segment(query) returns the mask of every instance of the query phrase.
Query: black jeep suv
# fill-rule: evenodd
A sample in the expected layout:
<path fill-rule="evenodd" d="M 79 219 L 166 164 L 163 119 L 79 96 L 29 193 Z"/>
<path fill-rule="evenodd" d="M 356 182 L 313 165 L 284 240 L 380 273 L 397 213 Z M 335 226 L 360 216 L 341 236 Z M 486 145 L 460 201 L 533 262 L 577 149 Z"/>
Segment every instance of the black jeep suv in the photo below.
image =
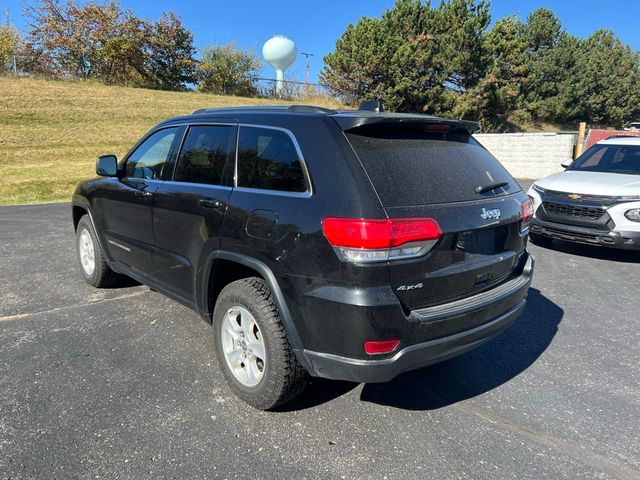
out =
<path fill-rule="evenodd" d="M 505 169 L 471 136 L 479 124 L 424 115 L 396 114 L 365 110 L 333 111 L 312 106 L 207 109 L 163 122 L 148 132 L 119 163 L 112 154 L 97 159 L 97 177 L 79 184 L 73 196 L 73 219 L 82 274 L 91 285 L 103 287 L 125 274 L 197 311 L 205 320 L 213 324 L 217 357 L 226 378 L 235 393 L 254 407 L 267 409 L 291 400 L 302 391 L 309 375 L 360 382 L 385 382 L 404 372 L 456 356 L 490 339 L 512 324 L 523 310 L 533 271 L 533 257 L 526 249 L 532 202 Z"/>

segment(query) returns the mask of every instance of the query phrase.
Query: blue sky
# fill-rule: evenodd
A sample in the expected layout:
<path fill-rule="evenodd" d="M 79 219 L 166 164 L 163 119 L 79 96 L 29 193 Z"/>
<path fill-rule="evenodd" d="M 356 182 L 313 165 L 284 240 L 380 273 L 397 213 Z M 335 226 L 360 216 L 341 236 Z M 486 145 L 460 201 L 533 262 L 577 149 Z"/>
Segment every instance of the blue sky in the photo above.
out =
<path fill-rule="evenodd" d="M 355 22 L 362 16 L 378 16 L 393 4 L 394 0 L 347 0 L 303 1 L 213 0 L 207 2 L 191 0 L 121 0 L 123 5 L 132 9 L 139 15 L 157 19 L 163 10 L 173 10 L 180 14 L 186 24 L 195 34 L 196 46 L 200 48 L 213 43 L 225 43 L 232 40 L 242 47 L 253 47 L 259 53 L 264 42 L 274 34 L 283 34 L 295 41 L 299 51 L 315 53 L 311 60 L 311 78 L 315 81 L 322 66 L 322 57 L 333 50 L 335 41 L 349 24 Z M 637 25 L 640 14 L 640 2 L 628 0 L 611 0 L 607 2 L 592 0 L 493 0 L 490 5 L 493 20 L 509 15 L 518 14 L 523 17 L 538 7 L 545 7 L 554 11 L 560 18 L 564 27 L 572 34 L 585 37 L 599 28 L 610 28 L 626 43 L 640 50 L 640 30 Z M 19 28 L 25 28 L 25 21 L 21 17 L 28 0 L 0 0 L 0 9 L 9 8 L 12 19 Z M 289 74 L 300 80 L 304 79 L 304 60 L 301 56 L 289 70 Z M 270 77 L 274 76 L 269 66 L 263 74 Z"/>

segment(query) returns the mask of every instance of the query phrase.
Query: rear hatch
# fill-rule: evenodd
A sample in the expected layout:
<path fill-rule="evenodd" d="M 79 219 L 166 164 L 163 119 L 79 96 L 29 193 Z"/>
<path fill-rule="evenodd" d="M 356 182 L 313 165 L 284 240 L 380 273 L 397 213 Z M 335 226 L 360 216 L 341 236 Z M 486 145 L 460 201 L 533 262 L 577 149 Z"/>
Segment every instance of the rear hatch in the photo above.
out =
<path fill-rule="evenodd" d="M 523 194 L 518 184 L 490 153 L 474 140 L 468 128 L 459 128 L 454 124 L 449 125 L 426 123 L 396 122 L 387 124 L 381 122 L 371 125 L 359 125 L 344 132 L 360 160 L 389 218 L 429 217 L 437 221 L 442 231 L 442 237 L 427 255 L 418 258 L 389 262 L 391 285 L 407 311 L 444 303 L 476 294 L 500 284 L 512 276 L 519 266 L 525 247 L 525 239 L 521 234 L 521 202 Z"/>

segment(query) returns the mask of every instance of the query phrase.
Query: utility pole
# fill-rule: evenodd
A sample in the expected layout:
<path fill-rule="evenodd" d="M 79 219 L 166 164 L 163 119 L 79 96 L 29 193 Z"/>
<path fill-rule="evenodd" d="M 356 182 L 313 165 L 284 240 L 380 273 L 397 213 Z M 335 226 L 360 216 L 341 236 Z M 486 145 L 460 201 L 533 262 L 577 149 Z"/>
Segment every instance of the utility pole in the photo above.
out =
<path fill-rule="evenodd" d="M 582 154 L 585 137 L 586 129 L 586 122 L 580 122 L 579 127 L 576 147 L 575 156 L 576 158 L 580 156 Z"/>
<path fill-rule="evenodd" d="M 314 56 L 314 54 L 306 52 L 301 52 L 300 54 L 305 56 L 306 60 L 306 94 L 307 98 L 309 96 L 310 82 L 310 64 L 309 57 Z"/>
<path fill-rule="evenodd" d="M 7 27 L 11 27 L 10 16 L 10 12 L 9 7 L 6 7 L 4 11 L 5 23 Z M 15 77 L 16 75 L 17 77 L 17 68 L 16 53 L 14 50 L 12 53 L 12 65 Z"/>

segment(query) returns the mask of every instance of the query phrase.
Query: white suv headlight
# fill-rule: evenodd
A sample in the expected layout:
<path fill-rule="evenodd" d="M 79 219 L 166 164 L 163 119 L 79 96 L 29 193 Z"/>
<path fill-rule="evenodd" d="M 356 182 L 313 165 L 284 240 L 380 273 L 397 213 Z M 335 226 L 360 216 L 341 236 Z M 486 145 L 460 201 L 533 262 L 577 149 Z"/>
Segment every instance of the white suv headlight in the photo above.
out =
<path fill-rule="evenodd" d="M 629 220 L 636 222 L 640 222 L 640 208 L 635 208 L 637 209 L 631 209 L 626 211 L 624 215 Z"/>

